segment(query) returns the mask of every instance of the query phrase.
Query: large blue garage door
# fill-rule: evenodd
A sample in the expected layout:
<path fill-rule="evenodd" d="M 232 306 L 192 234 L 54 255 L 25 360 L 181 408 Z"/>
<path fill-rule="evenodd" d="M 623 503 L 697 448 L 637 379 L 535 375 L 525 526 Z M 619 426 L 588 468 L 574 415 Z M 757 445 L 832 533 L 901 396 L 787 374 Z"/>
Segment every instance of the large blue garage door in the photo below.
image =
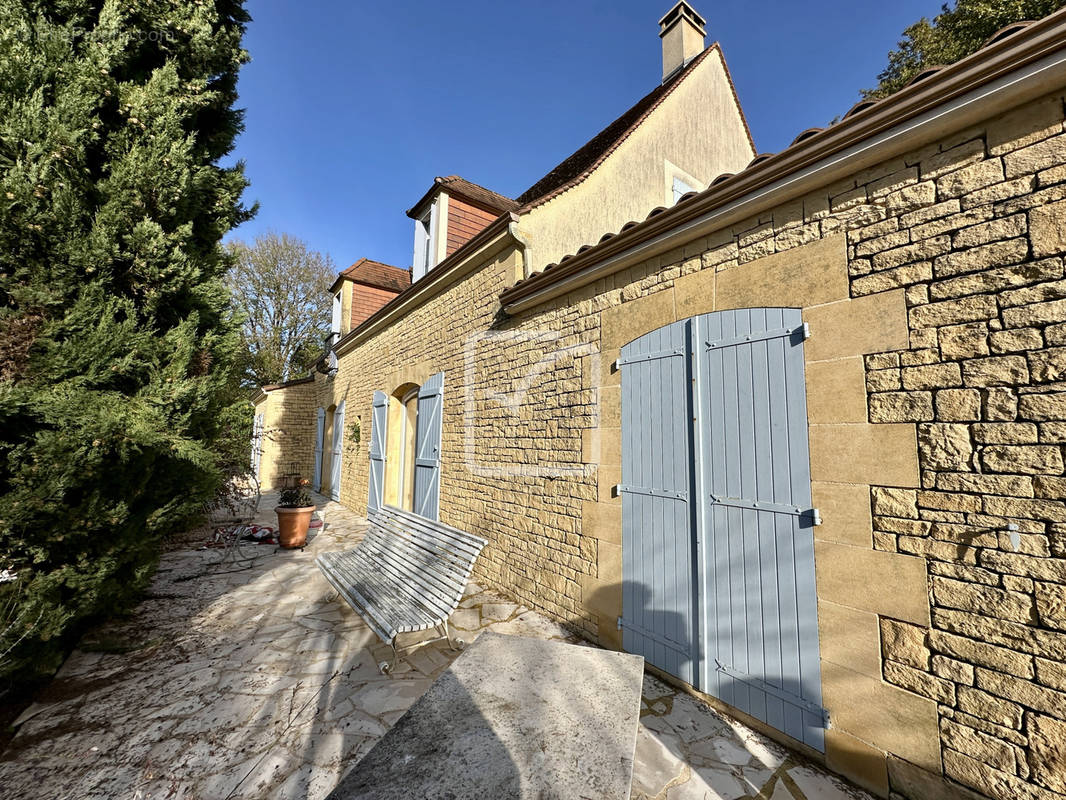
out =
<path fill-rule="evenodd" d="M 799 310 L 772 308 L 717 312 L 681 321 L 648 334 L 621 348 L 622 388 L 623 647 L 643 655 L 652 664 L 820 751 L 824 749 L 824 716 L 821 701 L 810 479 L 803 360 L 804 328 Z"/>

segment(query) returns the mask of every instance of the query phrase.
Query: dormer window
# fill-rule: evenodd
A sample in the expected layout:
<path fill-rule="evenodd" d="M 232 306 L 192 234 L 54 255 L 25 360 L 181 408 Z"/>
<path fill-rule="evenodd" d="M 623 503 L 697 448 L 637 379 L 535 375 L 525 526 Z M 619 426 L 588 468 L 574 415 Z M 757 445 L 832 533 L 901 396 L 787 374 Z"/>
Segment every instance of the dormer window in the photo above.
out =
<path fill-rule="evenodd" d="M 337 341 L 340 337 L 342 332 L 341 328 L 342 322 L 342 292 L 339 291 L 333 296 L 332 307 L 331 333 L 333 342 Z"/>
<path fill-rule="evenodd" d="M 412 265 L 412 280 L 417 280 L 427 273 L 437 262 L 437 235 L 440 201 L 434 201 L 425 211 L 422 215 L 415 218 L 414 255 Z"/>

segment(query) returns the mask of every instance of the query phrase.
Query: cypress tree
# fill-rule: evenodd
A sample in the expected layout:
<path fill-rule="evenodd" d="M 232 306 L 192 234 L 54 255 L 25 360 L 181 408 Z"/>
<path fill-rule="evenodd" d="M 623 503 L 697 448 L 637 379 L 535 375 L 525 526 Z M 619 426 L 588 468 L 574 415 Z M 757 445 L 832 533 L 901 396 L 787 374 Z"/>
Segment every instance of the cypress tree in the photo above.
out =
<path fill-rule="evenodd" d="M 246 185 L 242 164 L 222 164 L 243 124 L 235 106 L 238 68 L 248 59 L 241 43 L 247 16 L 239 0 L 0 0 L 0 612 L 0 674 L 26 676 L 56 668 L 64 648 L 87 621 L 127 608 L 152 575 L 161 536 L 188 520 L 221 483 L 225 462 L 237 457 L 246 410 L 237 395 L 234 366 L 241 340 L 223 278 L 231 262 L 221 245 L 223 234 L 252 215 L 239 199 Z"/>

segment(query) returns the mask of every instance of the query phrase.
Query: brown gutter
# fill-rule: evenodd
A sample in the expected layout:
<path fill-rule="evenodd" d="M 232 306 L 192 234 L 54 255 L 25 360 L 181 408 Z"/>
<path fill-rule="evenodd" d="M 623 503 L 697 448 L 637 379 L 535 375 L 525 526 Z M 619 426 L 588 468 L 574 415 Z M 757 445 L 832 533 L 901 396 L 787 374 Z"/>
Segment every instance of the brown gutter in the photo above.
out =
<path fill-rule="evenodd" d="M 1066 42 L 1066 8 L 986 46 L 970 56 L 929 76 L 819 132 L 794 143 L 776 155 L 757 158 L 748 168 L 733 176 L 720 179 L 702 192 L 555 265 L 520 282 L 500 295 L 507 312 L 523 310 L 530 305 L 522 301 L 590 267 L 744 198 L 781 180 L 827 159 L 1024 67 L 1061 50 Z M 1027 99 L 1017 95 L 1017 103 Z"/>

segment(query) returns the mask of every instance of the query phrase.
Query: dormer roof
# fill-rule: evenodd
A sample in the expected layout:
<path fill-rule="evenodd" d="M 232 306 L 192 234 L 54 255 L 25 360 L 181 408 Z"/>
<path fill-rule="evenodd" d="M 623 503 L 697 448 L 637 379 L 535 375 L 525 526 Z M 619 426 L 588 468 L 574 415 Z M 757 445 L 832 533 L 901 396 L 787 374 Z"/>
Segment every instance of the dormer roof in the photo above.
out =
<path fill-rule="evenodd" d="M 411 285 L 411 279 L 410 270 L 397 267 L 366 258 L 362 258 L 339 273 L 330 291 L 335 291 L 340 282 L 345 279 L 368 286 L 398 292 L 402 291 Z"/>
<path fill-rule="evenodd" d="M 420 200 L 406 212 L 407 216 L 416 219 L 422 214 L 425 207 L 440 191 L 445 190 L 451 195 L 457 195 L 470 202 L 498 214 L 517 209 L 519 205 L 516 201 L 465 179 L 457 175 L 444 176 L 435 178 L 432 186 Z"/>

